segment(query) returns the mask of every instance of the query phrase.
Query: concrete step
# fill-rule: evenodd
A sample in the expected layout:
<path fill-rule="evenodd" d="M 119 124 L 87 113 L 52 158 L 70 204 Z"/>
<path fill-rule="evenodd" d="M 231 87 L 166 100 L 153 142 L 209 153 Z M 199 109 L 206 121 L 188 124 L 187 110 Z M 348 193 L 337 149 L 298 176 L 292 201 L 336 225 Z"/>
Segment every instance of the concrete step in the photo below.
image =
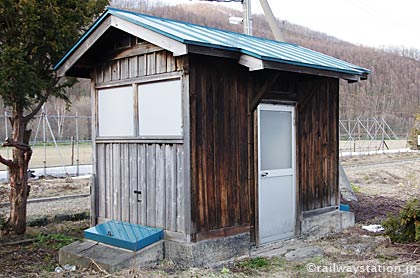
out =
<path fill-rule="evenodd" d="M 136 269 L 153 266 L 160 262 L 164 257 L 164 240 L 158 241 L 146 247 L 136 251 L 128 250 L 89 240 L 86 240 L 82 242 L 76 242 L 64 247 L 59 250 L 59 261 L 60 265 L 70 264 L 85 268 L 97 265 L 109 273 L 113 273 L 123 269 L 131 268 Z"/>

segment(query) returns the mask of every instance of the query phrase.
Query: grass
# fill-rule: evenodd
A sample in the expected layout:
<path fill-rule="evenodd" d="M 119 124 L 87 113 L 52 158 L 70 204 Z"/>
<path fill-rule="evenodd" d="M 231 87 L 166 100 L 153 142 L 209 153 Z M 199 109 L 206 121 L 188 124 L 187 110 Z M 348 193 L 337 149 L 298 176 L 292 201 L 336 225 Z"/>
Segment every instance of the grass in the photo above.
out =
<path fill-rule="evenodd" d="M 45 248 L 57 250 L 78 240 L 80 239 L 78 238 L 73 236 L 69 236 L 64 234 L 59 233 L 57 234 L 41 234 L 37 236 L 34 246 L 40 248 Z"/>
<path fill-rule="evenodd" d="M 254 275 L 260 272 L 265 272 L 269 271 L 274 268 L 279 267 L 281 267 L 285 265 L 285 261 L 284 260 L 277 257 L 273 257 L 269 258 L 265 257 L 254 257 L 256 258 L 251 258 L 242 260 L 236 263 L 233 268 L 234 272 L 239 272 L 248 275 Z"/>
<path fill-rule="evenodd" d="M 351 182 L 351 186 L 352 188 L 355 193 L 360 193 L 361 191 L 360 187 L 352 183 Z"/>
<path fill-rule="evenodd" d="M 238 265 L 243 268 L 248 269 L 246 268 L 253 269 L 258 269 L 268 267 L 270 264 L 270 262 L 268 258 L 262 257 L 255 257 L 257 258 L 253 258 L 239 262 Z"/>

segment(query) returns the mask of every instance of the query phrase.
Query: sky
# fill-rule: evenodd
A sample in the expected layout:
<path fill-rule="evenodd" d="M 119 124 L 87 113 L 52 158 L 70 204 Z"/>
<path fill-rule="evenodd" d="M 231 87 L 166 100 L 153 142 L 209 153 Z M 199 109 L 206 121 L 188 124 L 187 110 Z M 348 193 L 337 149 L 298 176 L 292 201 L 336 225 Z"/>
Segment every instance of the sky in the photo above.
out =
<path fill-rule="evenodd" d="M 268 0 L 274 14 L 277 18 L 308 27 L 313 30 L 320 31 L 352 43 L 376 47 L 391 46 L 403 46 L 407 48 L 415 48 L 420 49 L 420 0 L 302 0 Z M 253 13 L 263 13 L 259 0 L 251 0 L 251 9 Z M 214 3 L 217 5 L 224 5 L 238 9 L 242 9 L 241 3 L 224 3 L 226 4 Z M 200 0 L 168 0 L 174 3 L 196 3 Z"/>

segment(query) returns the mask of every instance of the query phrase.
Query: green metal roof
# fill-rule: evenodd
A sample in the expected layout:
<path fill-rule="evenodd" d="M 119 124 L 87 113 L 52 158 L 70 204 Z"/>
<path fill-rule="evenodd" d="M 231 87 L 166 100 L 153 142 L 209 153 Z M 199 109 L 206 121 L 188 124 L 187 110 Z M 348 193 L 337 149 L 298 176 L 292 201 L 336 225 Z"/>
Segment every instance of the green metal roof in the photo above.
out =
<path fill-rule="evenodd" d="M 248 55 L 264 61 L 269 61 L 292 65 L 362 76 L 370 73 L 370 70 L 318 52 L 294 44 L 276 41 L 218 29 L 208 27 L 189 23 L 146 15 L 133 12 L 109 7 L 104 13 L 86 32 L 55 66 L 55 70 L 61 66 L 66 60 L 83 42 L 108 15 L 112 15 L 187 45 L 193 45 L 221 49 Z"/>

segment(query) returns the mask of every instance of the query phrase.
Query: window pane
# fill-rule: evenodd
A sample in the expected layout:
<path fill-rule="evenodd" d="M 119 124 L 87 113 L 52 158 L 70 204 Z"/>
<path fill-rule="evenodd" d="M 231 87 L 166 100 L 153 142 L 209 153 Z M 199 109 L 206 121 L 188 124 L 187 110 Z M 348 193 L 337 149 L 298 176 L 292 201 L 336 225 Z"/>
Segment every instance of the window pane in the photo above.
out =
<path fill-rule="evenodd" d="M 133 90 L 131 86 L 126 87 L 122 87 L 107 89 L 102 89 L 98 91 L 98 114 L 99 136 L 134 136 L 134 127 Z"/>
<path fill-rule="evenodd" d="M 261 170 L 271 170 L 292 168 L 292 155 L 291 112 L 275 111 L 269 111 L 261 110 L 260 115 L 260 137 L 261 143 L 260 147 L 261 155 Z"/>
<path fill-rule="evenodd" d="M 182 136 L 182 113 L 181 82 L 179 79 L 168 81 L 144 84 L 139 85 L 138 89 L 139 95 L 139 131 L 141 136 Z"/>

